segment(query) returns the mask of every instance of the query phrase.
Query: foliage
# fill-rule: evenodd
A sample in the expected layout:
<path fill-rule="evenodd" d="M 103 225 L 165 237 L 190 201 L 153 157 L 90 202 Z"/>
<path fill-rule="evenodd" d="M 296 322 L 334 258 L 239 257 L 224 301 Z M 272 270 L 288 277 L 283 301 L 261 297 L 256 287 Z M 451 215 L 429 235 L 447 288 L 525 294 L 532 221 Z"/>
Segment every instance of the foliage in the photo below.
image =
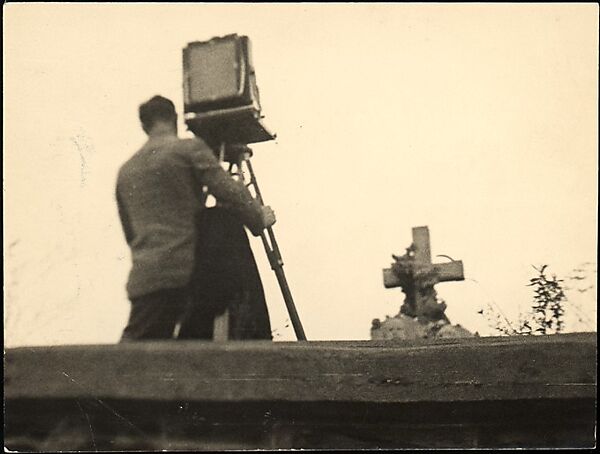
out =
<path fill-rule="evenodd" d="M 533 287 L 534 293 L 532 305 L 528 313 L 521 314 L 515 327 L 499 308 L 495 308 L 488 303 L 487 310 L 482 310 L 478 313 L 486 316 L 491 326 L 502 335 L 536 335 L 560 333 L 564 328 L 565 303 L 567 299 L 562 286 L 563 280 L 558 279 L 555 275 L 549 276 L 545 273 L 549 265 L 544 265 L 539 268 L 534 267 L 538 274 L 527 285 Z"/>
<path fill-rule="evenodd" d="M 522 324 L 519 331 L 523 334 L 530 334 L 534 333 L 545 334 L 549 334 L 560 333 L 564 326 L 564 303 L 566 299 L 561 283 L 564 281 L 560 280 L 553 274 L 550 278 L 544 273 L 548 265 L 544 265 L 540 268 L 535 268 L 539 275 L 531 279 L 528 285 L 534 287 L 534 301 L 532 306 L 530 320 L 533 326 Z"/>

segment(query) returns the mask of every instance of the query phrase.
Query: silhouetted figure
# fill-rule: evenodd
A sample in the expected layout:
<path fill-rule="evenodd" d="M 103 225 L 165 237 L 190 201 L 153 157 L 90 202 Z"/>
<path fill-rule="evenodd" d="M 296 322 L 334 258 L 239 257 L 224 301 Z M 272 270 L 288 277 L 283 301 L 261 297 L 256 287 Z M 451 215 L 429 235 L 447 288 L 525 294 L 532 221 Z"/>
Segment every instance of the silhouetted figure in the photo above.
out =
<path fill-rule="evenodd" d="M 271 207 L 263 207 L 255 200 L 242 182 L 234 180 L 223 168 L 210 147 L 200 139 L 178 139 L 177 134 L 177 117 L 173 103 L 165 98 L 157 96 L 140 106 L 139 113 L 142 126 L 149 138 L 145 145 L 126 162 L 119 171 L 116 194 L 120 217 L 133 262 L 127 285 L 127 292 L 132 304 L 130 318 L 121 341 L 174 338 L 179 323 L 179 338 L 211 339 L 214 316 L 230 306 L 232 332 L 230 338 L 271 338 L 268 316 L 259 276 L 243 225 L 247 226 L 256 237 L 276 220 Z M 203 187 L 227 208 L 206 209 Z M 255 316 L 261 320 L 251 320 Z"/>

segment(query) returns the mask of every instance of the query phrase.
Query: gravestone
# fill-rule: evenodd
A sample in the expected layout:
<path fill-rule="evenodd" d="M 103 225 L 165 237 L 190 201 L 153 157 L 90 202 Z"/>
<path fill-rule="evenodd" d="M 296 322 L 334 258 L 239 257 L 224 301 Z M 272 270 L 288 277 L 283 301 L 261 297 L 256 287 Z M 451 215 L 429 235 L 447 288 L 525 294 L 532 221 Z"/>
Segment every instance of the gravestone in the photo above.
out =
<path fill-rule="evenodd" d="M 389 288 L 401 288 L 405 295 L 405 299 L 398 315 L 392 318 L 388 317 L 382 322 L 378 319 L 373 320 L 371 331 L 372 339 L 404 338 L 409 339 L 424 337 L 471 337 L 470 333 L 459 325 L 452 325 L 445 314 L 446 305 L 443 301 L 439 301 L 434 286 L 438 283 L 443 282 L 464 280 L 463 261 L 452 260 L 445 263 L 432 263 L 430 238 L 428 226 L 412 228 L 412 244 L 406 249 L 406 253 L 401 256 L 392 255 L 395 261 L 389 268 L 383 270 L 384 287 Z"/>

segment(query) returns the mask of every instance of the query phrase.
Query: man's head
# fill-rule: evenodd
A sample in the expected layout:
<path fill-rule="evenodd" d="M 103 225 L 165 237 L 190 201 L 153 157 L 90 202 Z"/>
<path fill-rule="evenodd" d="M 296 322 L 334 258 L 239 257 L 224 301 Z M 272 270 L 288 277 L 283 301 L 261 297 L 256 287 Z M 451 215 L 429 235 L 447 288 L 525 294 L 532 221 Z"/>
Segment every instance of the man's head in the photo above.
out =
<path fill-rule="evenodd" d="M 173 102 L 164 97 L 157 95 L 139 106 L 139 117 L 144 131 L 149 135 L 157 132 L 164 133 L 168 132 L 177 133 L 177 116 Z"/>

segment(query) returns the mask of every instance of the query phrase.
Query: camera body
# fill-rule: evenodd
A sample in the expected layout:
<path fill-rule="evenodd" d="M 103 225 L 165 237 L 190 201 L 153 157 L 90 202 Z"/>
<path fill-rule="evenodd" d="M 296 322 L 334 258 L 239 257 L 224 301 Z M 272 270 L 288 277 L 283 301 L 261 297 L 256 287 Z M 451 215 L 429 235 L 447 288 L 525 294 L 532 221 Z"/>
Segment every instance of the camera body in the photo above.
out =
<path fill-rule="evenodd" d="M 231 143 L 246 144 L 267 141 L 276 138 L 262 123 L 262 119 L 258 88 L 256 84 L 256 77 L 251 58 L 251 44 L 248 37 L 233 34 L 205 41 L 189 43 L 183 50 L 183 64 L 184 118 L 189 130 L 211 144 Z"/>

